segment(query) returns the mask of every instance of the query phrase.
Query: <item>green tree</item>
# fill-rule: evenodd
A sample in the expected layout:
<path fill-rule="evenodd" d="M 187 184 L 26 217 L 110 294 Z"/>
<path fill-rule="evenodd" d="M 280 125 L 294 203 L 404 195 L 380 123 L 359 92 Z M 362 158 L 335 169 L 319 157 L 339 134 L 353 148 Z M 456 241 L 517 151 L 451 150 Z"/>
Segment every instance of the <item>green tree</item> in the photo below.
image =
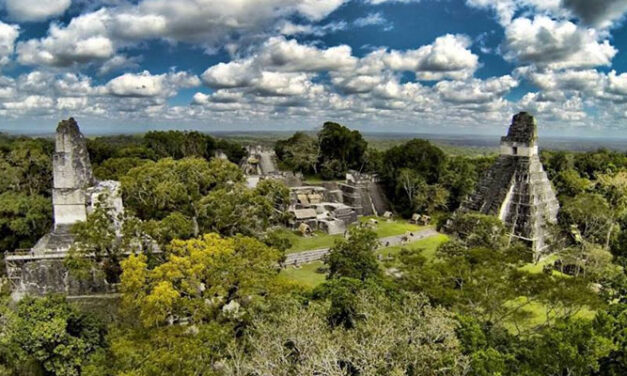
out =
<path fill-rule="evenodd" d="M 566 319 L 557 321 L 554 325 L 545 328 L 537 335 L 524 342 L 519 351 L 520 367 L 520 374 L 557 376 L 566 375 L 587 375 L 597 373 L 600 368 L 599 360 L 609 355 L 614 348 L 612 341 L 596 332 L 592 323 L 587 321 Z"/>
<path fill-rule="evenodd" d="M 349 129 L 339 124 L 331 122 L 325 122 L 322 129 L 318 135 L 318 139 L 320 151 L 319 154 L 323 162 L 336 159 L 339 163 L 339 169 L 344 173 L 349 169 L 354 169 L 361 170 L 364 163 L 363 157 L 367 147 L 367 143 L 358 131 Z"/>
<path fill-rule="evenodd" d="M 603 196 L 595 193 L 582 193 L 571 199 L 564 202 L 558 217 L 559 222 L 566 231 L 570 230 L 572 225 L 576 226 L 584 240 L 603 245 L 608 248 L 611 239 L 611 235 L 615 225 L 615 213 Z"/>
<path fill-rule="evenodd" d="M 190 132 L 186 132 L 170 130 L 171 131 L 150 131 L 144 135 L 144 142 L 150 149 L 154 150 L 156 154 L 162 158 L 167 158 L 180 159 L 188 157 L 202 157 L 208 159 L 212 158 L 215 148 L 215 140 L 211 137 L 195 131 Z"/>
<path fill-rule="evenodd" d="M 380 276 L 380 270 L 378 262 L 375 255 L 375 251 L 378 246 L 378 240 L 376 234 L 371 230 L 365 227 L 358 226 L 348 230 L 348 239 L 339 239 L 330 250 L 324 262 L 329 266 L 329 279 L 346 277 L 363 281 Z"/>
<path fill-rule="evenodd" d="M 497 217 L 480 214 L 479 213 L 462 213 L 457 215 L 452 222 L 451 231 L 457 235 L 468 247 L 484 247 L 492 249 L 500 249 L 506 246 L 508 241 L 503 224 Z"/>
<path fill-rule="evenodd" d="M 222 238 L 215 234 L 205 234 L 201 238 L 186 240 L 174 240 L 170 246 L 166 262 L 149 271 L 145 255 L 132 255 L 122 262 L 121 290 L 123 303 L 129 312 L 136 312 L 144 327 L 155 327 L 167 325 L 168 321 L 179 319 L 185 319 L 192 323 L 201 323 L 227 313 L 230 307 L 244 305 L 252 299 L 267 291 L 269 283 L 276 277 L 280 252 L 267 246 L 255 239 L 246 237 Z"/>
<path fill-rule="evenodd" d="M 4 178 L 0 184 L 0 192 L 9 190 L 26 193 L 30 195 L 44 195 L 49 196 L 52 178 L 51 145 L 49 142 L 37 139 L 16 140 L 11 146 L 11 150 L 0 160 L 0 172 Z"/>
<path fill-rule="evenodd" d="M 148 162 L 148 160 L 135 157 L 123 157 L 119 158 L 111 158 L 106 160 L 98 166 L 94 168 L 94 173 L 97 178 L 103 180 L 120 180 L 122 176 L 126 175 L 131 169 L 142 165 Z"/>
<path fill-rule="evenodd" d="M 172 212 L 177 211 L 193 220 L 193 224 L 197 223 L 200 200 L 212 190 L 223 188 L 231 184 L 243 182 L 243 174 L 237 166 L 227 161 L 216 159 L 209 162 L 200 158 L 186 158 L 179 160 L 166 158 L 155 162 L 149 162 L 133 169 L 121 179 L 123 195 L 126 207 L 133 210 L 141 219 L 163 219 Z M 195 224 L 194 229 L 195 236 L 200 232 Z"/>
<path fill-rule="evenodd" d="M 65 297 L 59 296 L 50 296 L 42 298 L 25 297 L 19 302 L 14 320 L 10 325 L 10 339 L 20 350 L 19 358 L 24 362 L 33 362 L 39 365 L 46 374 L 62 376 L 79 376 L 89 356 L 99 350 L 104 344 L 104 326 L 93 316 L 82 312 L 65 301 Z"/>
<path fill-rule="evenodd" d="M 33 246 L 37 240 L 47 232 L 52 225 L 52 207 L 50 199 L 39 195 L 29 195 L 22 193 L 9 191 L 0 194 L 0 249 L 5 250 L 12 250 L 20 248 L 29 248 Z"/>
<path fill-rule="evenodd" d="M 455 335 L 455 321 L 450 313 L 440 308 L 433 308 L 419 295 L 407 294 L 398 300 L 391 299 L 378 290 L 365 289 L 352 296 L 362 317 L 350 329 L 329 326 L 327 318 L 327 304 L 316 300 L 304 306 L 293 300 L 285 302 L 279 311 L 271 315 L 257 315 L 253 318 L 250 332 L 244 336 L 244 345 L 234 355 L 225 361 L 224 375 L 242 376 L 254 373 L 269 375 L 305 375 L 322 374 L 331 376 L 350 375 L 464 375 L 469 360 L 460 352 L 460 345 Z"/>
<path fill-rule="evenodd" d="M 414 201 L 416 193 L 421 187 L 438 183 L 444 171 L 446 159 L 445 154 L 437 147 L 424 140 L 414 139 L 402 145 L 395 146 L 389 149 L 384 153 L 382 167 L 379 175 L 386 190 L 386 194 L 398 212 L 405 216 L 411 216 L 415 208 Z"/>
<path fill-rule="evenodd" d="M 318 140 L 310 136 L 303 132 L 296 132 L 293 136 L 285 140 L 278 140 L 275 145 L 275 152 L 279 160 L 290 170 L 305 173 L 318 173 L 319 147 Z"/>
<path fill-rule="evenodd" d="M 589 180 L 580 176 L 578 172 L 573 169 L 567 169 L 557 172 L 557 176 L 553 179 L 553 183 L 559 196 L 565 195 L 563 196 L 573 197 L 581 193 L 588 191 L 592 186 L 592 182 Z"/>
<path fill-rule="evenodd" d="M 472 193 L 478 180 L 478 176 L 476 164 L 471 159 L 457 156 L 448 158 L 446 164 L 443 174 L 439 180 L 440 184 L 449 191 L 449 198 L 446 207 L 452 211 L 456 210 L 467 196 Z"/>
<path fill-rule="evenodd" d="M 623 303 L 610 305 L 607 310 L 598 312 L 594 320 L 594 327 L 596 331 L 613 342 L 614 346 L 613 350 L 599 361 L 601 366 L 599 375 L 616 376 L 627 374 L 627 305 Z"/>

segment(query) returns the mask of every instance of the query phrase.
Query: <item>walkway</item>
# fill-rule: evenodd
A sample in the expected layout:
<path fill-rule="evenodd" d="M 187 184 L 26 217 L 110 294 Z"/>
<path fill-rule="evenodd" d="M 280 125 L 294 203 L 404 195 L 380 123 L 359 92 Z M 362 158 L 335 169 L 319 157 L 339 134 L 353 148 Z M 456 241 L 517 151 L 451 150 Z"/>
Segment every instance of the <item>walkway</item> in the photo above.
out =
<path fill-rule="evenodd" d="M 439 235 L 437 231 L 431 228 L 421 230 L 411 233 L 413 236 L 405 234 L 381 238 L 379 238 L 380 249 L 381 248 L 405 244 L 437 235 Z M 288 254 L 284 264 L 287 266 L 309 263 L 320 260 L 328 253 L 330 248 L 323 248 L 321 249 L 311 250 Z"/>

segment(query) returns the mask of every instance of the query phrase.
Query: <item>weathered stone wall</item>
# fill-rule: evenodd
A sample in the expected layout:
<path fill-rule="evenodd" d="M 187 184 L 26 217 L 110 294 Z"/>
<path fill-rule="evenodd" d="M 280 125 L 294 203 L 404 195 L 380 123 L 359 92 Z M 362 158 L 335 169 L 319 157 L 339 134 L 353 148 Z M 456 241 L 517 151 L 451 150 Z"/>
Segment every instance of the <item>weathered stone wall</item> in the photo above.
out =
<path fill-rule="evenodd" d="M 52 198 L 54 210 L 54 230 L 43 236 L 29 252 L 19 252 L 5 255 L 7 273 L 12 283 L 12 291 L 14 298 L 18 299 L 25 294 L 42 295 L 48 293 L 62 293 L 72 296 L 79 296 L 110 293 L 114 287 L 106 283 L 103 273 L 98 269 L 92 270 L 90 276 L 83 280 L 73 277 L 64 266 L 64 260 L 68 251 L 74 242 L 74 238 L 70 231 L 71 225 L 77 222 L 86 220 L 88 213 L 92 212 L 100 201 L 117 215 L 123 212 L 123 206 L 120 194 L 120 183 L 115 181 L 96 182 L 93 175 L 85 139 L 81 133 L 75 120 L 71 118 L 58 123 L 53 161 L 53 183 Z M 115 225 L 119 228 L 121 224 L 117 221 Z"/>
<path fill-rule="evenodd" d="M 544 252 L 546 247 L 546 224 L 556 222 L 559 205 L 549 180 L 538 157 L 537 140 L 537 129 L 535 121 L 532 116 L 526 113 L 520 113 L 514 117 L 507 136 L 502 138 L 501 145 L 501 155 L 486 174 L 480 181 L 475 191 L 463 204 L 459 211 L 475 211 L 485 214 L 498 216 L 503 222 L 507 230 L 513 238 L 517 238 L 529 243 L 537 254 Z"/>
<path fill-rule="evenodd" d="M 94 179 L 85 139 L 81 133 L 75 120 L 71 118 L 60 122 L 57 128 L 55 143 L 55 152 L 53 158 L 53 199 L 55 226 L 55 231 L 65 231 L 71 224 L 87 219 L 85 189 L 94 184 Z"/>
<path fill-rule="evenodd" d="M 50 259 L 43 259 L 19 261 L 13 261 L 14 266 L 18 268 L 21 277 L 16 283 L 12 290 L 13 299 L 17 300 L 26 295 L 43 295 L 51 293 L 61 293 L 70 296 L 80 296 L 96 294 L 105 294 L 115 292 L 115 286 L 107 283 L 104 274 L 100 269 L 93 269 L 85 279 L 80 279 L 74 276 L 67 269 L 64 264 L 64 257 Z"/>

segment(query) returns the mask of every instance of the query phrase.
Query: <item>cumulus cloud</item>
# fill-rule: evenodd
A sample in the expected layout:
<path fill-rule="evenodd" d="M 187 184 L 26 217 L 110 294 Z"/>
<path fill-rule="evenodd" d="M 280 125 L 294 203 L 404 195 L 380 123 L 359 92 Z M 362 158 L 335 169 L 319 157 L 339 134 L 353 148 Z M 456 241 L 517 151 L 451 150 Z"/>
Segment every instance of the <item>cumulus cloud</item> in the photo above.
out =
<path fill-rule="evenodd" d="M 485 103 L 500 99 L 500 97 L 518 85 L 518 81 L 509 75 L 498 77 L 485 80 L 475 79 L 465 81 L 443 81 L 439 82 L 435 85 L 435 89 L 446 102 L 461 103 Z"/>
<path fill-rule="evenodd" d="M 118 48 L 147 39 L 162 39 L 173 42 L 181 41 L 201 44 L 210 50 L 237 36 L 259 33 L 270 29 L 280 21 L 290 16 L 299 16 L 306 20 L 317 21 L 323 18 L 343 4 L 346 0 L 240 0 L 235 7 L 230 0 L 144 0 L 134 5 L 124 4 L 114 7 L 104 7 L 96 11 L 83 14 L 72 19 L 67 26 L 52 23 L 47 36 L 22 42 L 17 46 L 20 63 L 31 65 L 45 65 L 61 67 L 96 61 L 102 62 L 116 55 Z"/>
<path fill-rule="evenodd" d="M 18 62 L 27 65 L 45 65 L 63 67 L 94 61 L 104 61 L 113 56 L 115 52 L 114 42 L 106 36 L 107 28 L 107 21 L 109 17 L 108 11 L 104 8 L 96 12 L 79 16 L 71 20 L 66 28 L 52 23 L 46 37 L 39 39 L 33 39 L 23 42 L 19 42 L 17 46 Z"/>
<path fill-rule="evenodd" d="M 580 96 L 573 96 L 569 98 L 561 98 L 558 100 L 546 96 L 541 93 L 527 93 L 519 102 L 517 105 L 522 110 L 530 112 L 542 119 L 550 121 L 568 122 L 572 124 L 575 122 L 580 122 L 586 119 L 588 116 L 584 109 L 584 102 Z"/>
<path fill-rule="evenodd" d="M 609 27 L 613 22 L 622 18 L 627 11 L 627 0 L 563 0 L 563 5 L 579 18 L 586 23 L 594 26 L 605 27 Z"/>
<path fill-rule="evenodd" d="M 19 27 L 16 25 L 11 25 L 4 23 L 0 21 L 0 66 L 8 63 L 13 55 L 15 42 L 19 35 Z"/>
<path fill-rule="evenodd" d="M 272 25 L 278 20 L 291 15 L 299 15 L 311 21 L 320 20 L 343 4 L 346 0 L 240 0 L 235 7 L 231 0 L 179 0 L 175 2 L 168 0 L 143 0 L 136 7 L 122 8 L 117 11 L 112 21 L 113 32 L 124 38 L 132 39 L 145 38 L 162 38 L 179 41 L 191 41 L 210 44 L 218 42 L 231 33 L 244 31 L 253 32 L 262 30 Z"/>
<path fill-rule="evenodd" d="M 354 70 L 338 72 L 332 72 L 332 82 L 343 91 L 348 93 L 365 92 L 369 91 L 395 72 L 413 72 L 417 79 L 426 81 L 446 79 L 464 79 L 473 75 L 479 65 L 478 57 L 469 50 L 471 42 L 467 36 L 449 34 L 437 38 L 433 43 L 416 49 L 403 51 L 380 49 L 374 51 L 359 60 Z"/>
<path fill-rule="evenodd" d="M 170 73 L 158 75 L 151 75 L 148 71 L 144 71 L 138 74 L 127 73 L 113 79 L 106 84 L 107 91 L 112 95 L 122 97 L 167 97 L 175 95 L 178 89 L 185 88 L 195 87 L 200 85 L 200 80 L 195 76 L 184 72 Z"/>
<path fill-rule="evenodd" d="M 53 17 L 62 15 L 71 6 L 71 0 L 47 0 L 43 1 L 39 0 L 5 0 L 5 6 L 10 18 L 20 21 L 43 21 Z"/>
<path fill-rule="evenodd" d="M 562 0 L 466 0 L 467 5 L 475 8 L 488 9 L 494 11 L 500 24 L 504 26 L 509 25 L 518 11 L 527 11 L 523 13 L 543 14 L 562 15 L 564 14 L 561 4 Z"/>
<path fill-rule="evenodd" d="M 300 44 L 295 40 L 287 40 L 281 37 L 273 37 L 263 44 L 260 52 L 256 58 L 255 64 L 282 70 L 285 71 L 310 71 L 333 70 L 339 70 L 352 68 L 356 63 L 357 59 L 352 56 L 352 51 L 350 47 L 346 45 L 341 45 L 325 49 L 321 49 L 314 46 Z"/>
<path fill-rule="evenodd" d="M 538 71 L 534 69 L 523 68 L 516 71 L 516 73 L 526 78 L 536 87 L 548 92 L 559 91 L 570 91 L 574 90 L 589 93 L 599 89 L 599 86 L 603 84 L 604 75 L 594 69 L 553 71 L 552 70 Z"/>
<path fill-rule="evenodd" d="M 606 28 L 613 26 L 615 22 L 623 18 L 627 9 L 627 0 L 466 0 L 468 6 L 485 9 L 489 9 L 495 12 L 500 23 L 505 26 L 509 24 L 514 19 L 515 15 L 521 13 L 526 16 L 533 15 L 547 15 L 552 17 L 565 19 L 575 17 L 587 24 L 595 27 Z"/>
<path fill-rule="evenodd" d="M 524 64 L 532 64 L 557 69 L 578 67 L 582 68 L 600 66 L 607 66 L 611 64 L 611 59 L 616 55 L 617 51 L 607 39 L 601 41 L 602 37 L 595 29 L 587 29 L 581 28 L 569 21 L 557 21 L 541 15 L 533 19 L 517 18 L 506 28 L 504 46 L 506 59 Z"/>
<path fill-rule="evenodd" d="M 617 75 L 615 71 L 611 71 L 608 76 L 609 83 L 608 86 L 608 90 L 612 93 L 617 94 L 623 96 L 627 102 L 627 73 L 618 74 Z"/>
<path fill-rule="evenodd" d="M 202 75 L 202 79 L 209 87 L 222 88 L 250 86 L 255 86 L 262 92 L 274 92 L 265 88 L 269 81 L 280 81 L 284 84 L 301 85 L 306 76 L 302 75 L 289 76 L 281 73 L 294 72 L 311 72 L 343 70 L 351 68 L 355 66 L 357 59 L 351 55 L 351 48 L 345 45 L 337 46 L 326 49 L 321 49 L 314 46 L 300 44 L 294 40 L 287 40 L 282 37 L 274 37 L 266 41 L 253 56 L 243 59 L 232 61 L 228 63 L 220 63 L 208 68 Z M 289 93 L 293 90 L 286 90 L 285 93 Z"/>

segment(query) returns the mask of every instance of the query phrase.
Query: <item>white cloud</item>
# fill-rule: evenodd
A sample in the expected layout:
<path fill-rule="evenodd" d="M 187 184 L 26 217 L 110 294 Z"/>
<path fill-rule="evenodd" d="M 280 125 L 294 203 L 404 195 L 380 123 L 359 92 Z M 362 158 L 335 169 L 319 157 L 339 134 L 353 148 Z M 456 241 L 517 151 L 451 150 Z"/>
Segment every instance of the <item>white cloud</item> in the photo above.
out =
<path fill-rule="evenodd" d="M 508 75 L 488 79 L 487 80 L 473 79 L 466 81 L 440 81 L 435 85 L 435 89 L 441 96 L 444 101 L 449 102 L 462 104 L 467 103 L 485 103 L 499 100 L 505 94 L 518 85 L 518 81 Z"/>
<path fill-rule="evenodd" d="M 388 22 L 379 11 L 375 13 L 371 13 L 363 17 L 358 18 L 353 21 L 353 25 L 360 27 L 364 27 L 374 25 L 382 25 Z"/>
<path fill-rule="evenodd" d="M 584 22 L 591 25 L 601 27 L 610 27 L 616 20 L 620 20 L 624 16 L 627 11 L 627 0 L 563 0 L 563 6 L 568 9 Z"/>
<path fill-rule="evenodd" d="M 587 119 L 588 116 L 584 110 L 584 103 L 580 96 L 573 96 L 569 98 L 563 98 L 557 101 L 552 98 L 548 98 L 539 93 L 527 93 L 517 104 L 518 109 L 530 112 L 540 119 L 548 121 L 569 122 L 572 126 L 574 122 L 581 122 Z"/>
<path fill-rule="evenodd" d="M 18 61 L 23 64 L 30 65 L 45 65 L 61 67 L 67 67 L 75 64 L 86 63 L 96 60 L 104 61 L 113 56 L 115 51 L 114 42 L 106 36 L 107 26 L 109 15 L 105 8 L 95 12 L 79 16 L 73 19 L 66 28 L 52 23 L 46 37 L 39 39 L 32 39 L 25 42 L 19 42 L 17 46 Z"/>
<path fill-rule="evenodd" d="M 622 19 L 627 11 L 627 0 L 466 0 L 467 5 L 473 7 L 494 10 L 500 23 L 504 26 L 508 25 L 514 18 L 516 14 L 521 13 L 525 16 L 542 15 L 547 15 L 555 18 L 566 19 L 576 17 L 585 23 L 594 27 L 607 28 L 612 27 L 618 21 Z"/>
<path fill-rule="evenodd" d="M 556 21 L 544 16 L 538 16 L 533 19 L 521 18 L 516 19 L 505 29 L 505 58 L 510 61 L 514 61 L 524 64 L 531 64 L 548 67 L 552 69 L 575 68 L 583 68 L 599 66 L 609 66 L 617 51 L 607 40 L 600 41 L 602 37 L 595 29 L 583 29 L 569 21 Z"/>
<path fill-rule="evenodd" d="M 426 45 L 414 50 L 407 50 L 403 51 L 379 49 L 374 51 L 360 59 L 354 71 L 334 73 L 332 77 L 335 84 L 350 92 L 366 90 L 367 85 L 372 85 L 381 80 L 378 76 L 384 75 L 394 72 L 401 72 L 406 71 L 413 72 L 418 80 L 439 80 L 447 78 L 456 79 L 464 79 L 472 76 L 479 66 L 478 57 L 469 50 L 471 42 L 467 36 L 449 34 L 437 38 L 432 44 Z"/>
<path fill-rule="evenodd" d="M 341 30 L 345 30 L 348 25 L 345 21 L 334 21 L 323 25 L 303 24 L 295 24 L 287 20 L 283 20 L 278 22 L 276 29 L 277 32 L 282 35 L 289 36 L 302 34 L 303 35 L 310 35 L 321 36 Z"/>
<path fill-rule="evenodd" d="M 195 87 L 200 85 L 200 80 L 195 76 L 184 72 L 170 73 L 158 75 L 151 75 L 148 71 L 144 71 L 138 74 L 127 73 L 113 79 L 106 84 L 107 91 L 112 95 L 123 97 L 167 97 L 175 95 L 178 89 L 185 88 Z"/>
<path fill-rule="evenodd" d="M 615 71 L 611 71 L 608 76 L 609 83 L 608 87 L 608 91 L 614 94 L 623 96 L 625 101 L 627 101 L 627 73 L 618 74 L 617 75 Z"/>
<path fill-rule="evenodd" d="M 252 35 L 272 29 L 281 20 L 293 15 L 297 15 L 308 21 L 317 21 L 323 18 L 343 4 L 346 0 L 238 0 L 235 7 L 232 0 L 144 0 L 135 5 L 123 4 L 113 7 L 105 7 L 93 12 L 83 14 L 72 19 L 67 26 L 52 24 L 47 36 L 18 43 L 19 62 L 30 65 L 45 65 L 63 67 L 96 61 L 103 62 L 114 56 L 120 47 L 148 39 L 162 39 L 173 42 L 182 41 L 202 44 L 208 51 L 221 46 L 232 37 Z"/>
<path fill-rule="evenodd" d="M 254 64 L 281 70 L 284 71 L 313 71 L 349 69 L 355 66 L 357 59 L 353 57 L 351 48 L 347 45 L 343 45 L 322 49 L 312 46 L 300 44 L 295 40 L 287 40 L 282 37 L 273 37 L 263 44 Z"/>
<path fill-rule="evenodd" d="M 234 61 L 227 63 L 220 63 L 209 68 L 203 73 L 201 77 L 208 86 L 218 88 L 241 87 L 247 85 L 257 73 L 251 59 L 240 62 Z"/>
<path fill-rule="evenodd" d="M 420 0 L 365 0 L 366 3 L 371 3 L 369 4 L 377 5 L 385 3 L 410 3 L 414 2 L 416 3 L 422 1 Z"/>
<path fill-rule="evenodd" d="M 5 6 L 10 18 L 20 21 L 43 21 L 53 17 L 62 15 L 71 6 L 71 0 L 47 0 L 43 1 L 39 0 L 5 0 Z"/>
<path fill-rule="evenodd" d="M 273 37 L 260 46 L 259 50 L 252 56 L 245 59 L 235 60 L 228 63 L 220 63 L 209 68 L 202 74 L 202 78 L 208 86 L 216 88 L 228 88 L 250 86 L 255 86 L 263 92 L 268 80 L 279 80 L 285 82 L 295 79 L 284 75 L 273 75 L 273 73 L 298 72 L 311 72 L 345 70 L 355 66 L 357 59 L 351 55 L 351 48 L 345 45 L 337 46 L 326 49 L 322 49 L 312 46 L 300 44 L 294 40 L 287 40 L 282 37 Z M 304 75 L 295 75 L 301 79 Z M 293 91 L 287 89 L 288 93 Z M 296 83 L 292 82 L 292 86 Z"/>
<path fill-rule="evenodd" d="M 10 60 L 14 52 L 14 46 L 15 42 L 19 35 L 19 27 L 16 25 L 11 25 L 4 23 L 0 21 L 0 66 L 7 64 Z"/>
<path fill-rule="evenodd" d="M 236 5 L 230 0 L 178 0 L 174 2 L 170 0 L 143 0 L 136 7 L 124 8 L 117 12 L 113 23 L 115 32 L 127 38 L 163 38 L 180 41 L 192 41 L 209 44 L 220 41 L 231 33 L 244 31 L 253 32 L 262 30 L 282 18 L 292 15 L 299 15 L 309 20 L 316 21 L 323 18 L 343 4 L 346 0 L 238 0 Z"/>
<path fill-rule="evenodd" d="M 140 57 L 128 57 L 124 55 L 116 55 L 106 61 L 99 67 L 98 72 L 99 75 L 103 75 L 123 69 L 130 69 L 139 67 Z"/>
<path fill-rule="evenodd" d="M 550 14 L 554 16 L 564 15 L 564 11 L 561 6 L 562 0 L 466 0 L 466 5 L 473 7 L 493 10 L 496 13 L 499 23 L 504 26 L 509 25 L 517 12 L 525 11 L 524 14 Z"/>
<path fill-rule="evenodd" d="M 590 93 L 600 89 L 598 88 L 603 85 L 604 76 L 594 69 L 579 70 L 551 71 L 537 71 L 533 69 L 522 68 L 516 72 L 526 78 L 533 84 L 544 91 L 578 91 Z"/>

